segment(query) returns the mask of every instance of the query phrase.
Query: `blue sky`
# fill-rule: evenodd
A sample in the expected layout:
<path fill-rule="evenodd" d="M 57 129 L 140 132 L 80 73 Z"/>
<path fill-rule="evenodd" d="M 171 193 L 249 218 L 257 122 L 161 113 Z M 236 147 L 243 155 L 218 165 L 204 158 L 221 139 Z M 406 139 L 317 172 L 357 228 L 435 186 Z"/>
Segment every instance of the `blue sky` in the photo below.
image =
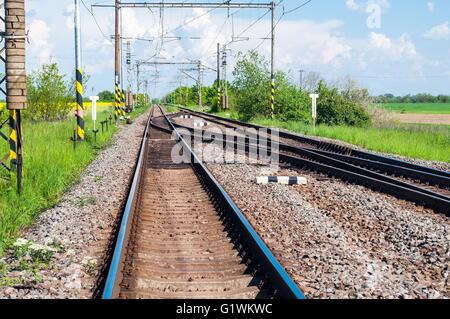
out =
<path fill-rule="evenodd" d="M 424 92 L 450 94 L 450 0 L 314 0 L 303 8 L 283 16 L 277 28 L 276 67 L 287 72 L 297 81 L 299 69 L 319 73 L 329 81 L 333 82 L 348 75 L 355 78 L 361 85 L 368 87 L 372 94 L 390 93 L 401 94 Z M 156 47 L 159 57 L 174 61 L 184 61 L 201 58 L 204 64 L 214 66 L 216 42 L 229 42 L 233 33 L 237 35 L 266 12 L 262 9 L 254 10 L 229 11 L 219 9 L 208 13 L 204 9 L 166 10 L 164 14 L 164 31 L 168 32 L 182 24 L 183 26 L 167 36 L 202 37 L 202 40 L 183 39 L 179 41 L 156 41 L 152 43 L 132 40 L 133 59 L 147 59 L 155 54 Z M 58 62 L 63 72 L 71 77 L 74 71 L 73 26 L 73 0 L 27 0 L 27 22 L 30 33 L 30 44 L 28 52 L 28 70 L 32 71 L 43 63 Z M 113 9 L 93 9 L 99 28 L 86 8 L 82 8 L 83 66 L 90 75 L 89 92 L 113 88 L 113 47 L 107 38 L 113 31 Z M 123 12 L 124 36 L 149 38 L 161 35 L 160 14 L 158 10 L 128 9 Z M 180 77 L 179 68 L 175 66 L 159 67 L 158 83 L 153 82 L 150 88 L 153 96 L 160 96 L 181 82 L 192 84 L 190 80 Z M 269 13 L 242 36 L 261 38 L 266 37 L 270 29 Z M 230 44 L 231 53 L 229 75 L 232 70 L 235 54 L 258 46 L 262 40 L 251 39 Z M 278 10 L 278 16 L 300 5 L 304 0 L 284 0 Z M 269 57 L 270 42 L 265 40 L 257 49 Z M 155 70 L 149 66 L 142 76 L 154 81 Z M 213 72 L 206 72 L 204 82 L 209 85 L 214 77 Z M 114 1 L 84 0 L 86 6 L 99 2 L 107 4 Z M 135 85 L 135 81 L 130 77 L 131 85 Z"/>

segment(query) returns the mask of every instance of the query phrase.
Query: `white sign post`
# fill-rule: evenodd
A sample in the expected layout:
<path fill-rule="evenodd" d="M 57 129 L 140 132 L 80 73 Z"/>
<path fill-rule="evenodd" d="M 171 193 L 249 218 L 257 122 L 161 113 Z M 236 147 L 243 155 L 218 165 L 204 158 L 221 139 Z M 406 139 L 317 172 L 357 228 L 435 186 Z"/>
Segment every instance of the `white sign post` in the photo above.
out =
<path fill-rule="evenodd" d="M 313 128 L 315 129 L 316 122 L 317 116 L 317 99 L 319 98 L 319 94 L 310 94 L 310 98 L 312 99 L 312 110 Z"/>
<path fill-rule="evenodd" d="M 94 128 L 93 133 L 94 131 L 95 141 L 96 139 L 96 135 L 98 131 L 97 129 L 96 131 L 96 124 L 97 114 L 96 103 L 99 99 L 99 97 L 97 96 L 91 96 L 90 99 L 92 102 L 92 119 L 94 124 Z"/>

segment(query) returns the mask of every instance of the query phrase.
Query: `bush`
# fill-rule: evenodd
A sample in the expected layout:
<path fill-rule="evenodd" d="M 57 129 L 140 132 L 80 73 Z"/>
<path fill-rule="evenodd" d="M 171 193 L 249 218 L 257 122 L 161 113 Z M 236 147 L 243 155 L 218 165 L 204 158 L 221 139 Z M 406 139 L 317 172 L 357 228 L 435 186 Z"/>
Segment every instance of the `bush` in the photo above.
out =
<path fill-rule="evenodd" d="M 98 97 L 99 95 L 99 100 L 105 102 L 111 102 L 115 101 L 115 94 L 113 92 L 106 90 L 105 91 L 99 92 Z"/>
<path fill-rule="evenodd" d="M 236 109 L 241 119 L 247 121 L 258 115 L 261 116 L 269 116 L 270 114 L 270 74 L 267 61 L 255 51 L 251 51 L 246 54 L 239 53 L 235 68 L 233 72 L 234 78 L 232 86 L 234 93 L 236 105 Z"/>
<path fill-rule="evenodd" d="M 57 64 L 55 63 L 43 65 L 41 70 L 33 72 L 32 74 L 27 77 L 28 103 L 28 107 L 24 114 L 27 117 L 33 120 L 40 120 L 49 121 L 60 120 L 66 118 L 73 107 L 70 103 L 74 101 L 75 90 L 72 90 L 72 85 L 65 80 L 65 76 L 60 74 Z"/>
<path fill-rule="evenodd" d="M 320 83 L 318 92 L 319 96 L 317 108 L 318 108 L 318 117 L 317 119 L 319 124 L 335 125 L 358 126 L 360 127 L 369 125 L 371 121 L 370 117 L 367 111 L 361 106 L 344 97 L 337 88 L 328 88 L 323 80 Z"/>

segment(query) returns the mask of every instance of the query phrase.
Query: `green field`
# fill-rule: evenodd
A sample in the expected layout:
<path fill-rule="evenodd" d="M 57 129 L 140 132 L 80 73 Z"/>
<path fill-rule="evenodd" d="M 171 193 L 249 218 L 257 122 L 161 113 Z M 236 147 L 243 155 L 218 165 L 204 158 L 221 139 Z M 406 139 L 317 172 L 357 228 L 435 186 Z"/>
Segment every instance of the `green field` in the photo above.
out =
<path fill-rule="evenodd" d="M 292 131 L 308 135 L 326 137 L 347 142 L 370 150 L 393 154 L 397 154 L 411 158 L 446 162 L 450 162 L 450 126 L 423 125 L 403 124 L 391 124 L 379 127 L 361 128 L 355 127 L 333 126 L 319 125 L 314 132 L 312 127 L 303 123 L 297 122 L 283 122 L 264 119 L 255 121 L 257 124 L 282 128 Z"/>
<path fill-rule="evenodd" d="M 40 212 L 55 205 L 66 190 L 78 180 L 81 173 L 96 156 L 98 152 L 109 144 L 114 133 L 117 129 L 114 124 L 109 126 L 109 130 L 98 134 L 96 143 L 94 143 L 92 129 L 93 124 L 89 114 L 86 118 L 86 127 L 87 137 L 85 143 L 78 143 L 74 151 L 73 144 L 70 140 L 75 124 L 75 118 L 65 121 L 49 123 L 45 122 L 33 123 L 25 122 L 23 127 L 24 139 L 24 175 L 22 196 L 17 196 L 15 183 L 4 178 L 9 177 L 5 170 L 0 170 L 0 255 L 10 241 L 25 227 L 31 224 Z M 112 108 L 98 114 L 97 120 L 101 121 L 107 118 L 113 112 Z M 5 155 L 8 150 L 6 142 L 0 142 L 0 154 Z M 133 113 L 132 118 L 143 112 L 145 108 L 141 108 Z"/>
<path fill-rule="evenodd" d="M 428 114 L 450 114 L 450 103 L 392 103 L 386 103 L 382 104 L 378 104 L 382 107 L 388 110 L 399 113 L 405 113 Z"/>

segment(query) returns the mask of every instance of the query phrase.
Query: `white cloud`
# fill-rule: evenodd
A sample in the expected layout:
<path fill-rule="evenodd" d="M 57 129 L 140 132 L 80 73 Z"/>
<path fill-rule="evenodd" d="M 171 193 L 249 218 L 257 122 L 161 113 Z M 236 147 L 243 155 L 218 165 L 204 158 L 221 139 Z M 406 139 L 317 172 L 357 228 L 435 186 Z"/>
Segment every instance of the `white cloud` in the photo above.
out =
<path fill-rule="evenodd" d="M 356 0 L 346 0 L 346 6 L 349 10 L 353 11 L 357 11 L 366 12 L 370 7 L 377 6 L 382 10 L 388 9 L 390 7 L 390 3 L 389 0 L 369 0 L 361 2 L 357 2 Z"/>
<path fill-rule="evenodd" d="M 359 9 L 359 5 L 354 1 L 356 0 L 346 0 L 346 5 L 349 10 L 355 11 Z"/>
<path fill-rule="evenodd" d="M 436 40 L 443 39 L 449 39 L 450 37 L 450 29 L 449 22 L 447 21 L 440 25 L 435 26 L 424 34 L 424 37 L 428 39 Z"/>
<path fill-rule="evenodd" d="M 383 55 L 383 58 L 392 60 L 393 61 L 398 61 L 404 59 L 414 59 L 418 56 L 417 51 L 415 45 L 407 34 L 402 34 L 398 40 L 393 40 L 381 33 L 371 32 L 369 35 L 369 50 L 374 54 L 379 55 Z"/>
<path fill-rule="evenodd" d="M 433 2 L 429 2 L 427 3 L 427 7 L 429 11 L 430 12 L 434 12 L 435 8 L 435 6 Z"/>
<path fill-rule="evenodd" d="M 28 26 L 29 29 L 30 49 L 32 56 L 37 58 L 37 64 L 40 65 L 49 62 L 52 54 L 53 44 L 49 42 L 51 29 L 45 21 L 36 19 L 31 22 Z"/>

